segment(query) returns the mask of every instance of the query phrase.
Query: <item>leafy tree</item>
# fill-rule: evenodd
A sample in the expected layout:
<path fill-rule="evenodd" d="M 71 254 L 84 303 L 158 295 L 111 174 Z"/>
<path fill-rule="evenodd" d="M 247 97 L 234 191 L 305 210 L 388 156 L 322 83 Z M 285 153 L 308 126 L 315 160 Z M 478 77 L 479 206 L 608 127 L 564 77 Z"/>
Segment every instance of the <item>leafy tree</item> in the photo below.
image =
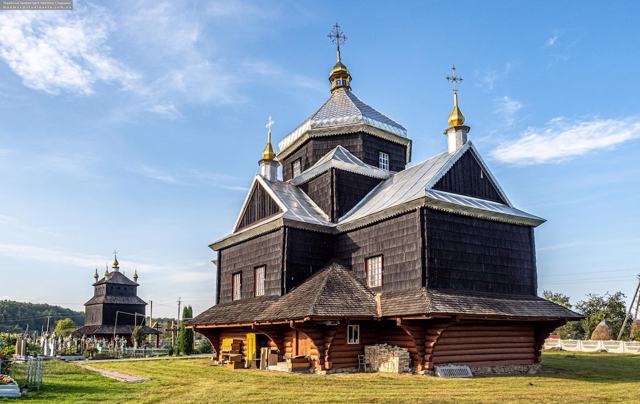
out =
<path fill-rule="evenodd" d="M 194 331 L 191 329 L 186 329 L 183 321 L 179 328 L 179 333 L 178 337 L 177 346 L 179 352 L 186 355 L 190 355 L 193 351 L 194 339 Z M 185 306 L 182 313 L 183 320 L 192 318 L 193 312 L 191 306 Z"/>
<path fill-rule="evenodd" d="M 558 334 L 562 339 L 582 339 L 584 334 L 582 330 L 581 323 L 573 321 L 566 324 L 562 326 L 557 328 L 554 332 Z M 543 297 L 547 300 L 551 302 L 565 307 L 572 310 L 572 306 L 569 296 L 560 293 L 555 293 L 551 291 L 543 291 Z"/>
<path fill-rule="evenodd" d="M 144 330 L 142 326 L 137 326 L 133 329 L 132 334 L 132 340 L 135 345 L 135 349 L 136 348 L 140 347 L 143 343 L 145 337 L 144 332 Z"/>
<path fill-rule="evenodd" d="M 590 336 L 600 322 L 604 320 L 609 325 L 611 333 L 616 338 L 620 330 L 626 314 L 626 308 L 624 299 L 625 295 L 621 292 L 617 292 L 613 294 L 606 293 L 602 295 L 589 294 L 585 300 L 576 304 L 576 309 L 586 317 L 581 321 L 582 331 L 584 336 Z"/>
<path fill-rule="evenodd" d="M 0 332 L 24 332 L 26 329 L 39 331 L 47 326 L 48 316 L 50 319 L 50 326 L 52 331 L 57 319 L 65 318 L 69 318 L 73 320 L 75 324 L 82 324 L 84 321 L 84 313 L 75 311 L 58 306 L 54 306 L 46 304 L 37 304 L 18 302 L 6 300 L 0 300 Z"/>
<path fill-rule="evenodd" d="M 69 335 L 77 328 L 75 322 L 70 318 L 65 318 L 57 321 L 55 328 L 55 333 L 64 337 L 66 337 Z"/>
<path fill-rule="evenodd" d="M 197 346 L 196 351 L 201 354 L 213 353 L 212 352 L 212 346 L 208 338 L 204 337 L 205 338 L 201 338 Z"/>

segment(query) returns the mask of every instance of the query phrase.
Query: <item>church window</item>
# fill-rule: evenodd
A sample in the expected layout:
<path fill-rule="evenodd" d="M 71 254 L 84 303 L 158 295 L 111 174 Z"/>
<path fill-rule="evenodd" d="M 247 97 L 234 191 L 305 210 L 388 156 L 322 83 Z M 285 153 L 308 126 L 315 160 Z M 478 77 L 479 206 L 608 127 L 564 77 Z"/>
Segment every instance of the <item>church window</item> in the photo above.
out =
<path fill-rule="evenodd" d="M 347 334 L 347 343 L 350 344 L 359 344 L 359 325 L 348 325 Z"/>
<path fill-rule="evenodd" d="M 265 296 L 265 278 L 266 266 L 259 266 L 254 269 L 254 288 L 255 296 Z"/>
<path fill-rule="evenodd" d="M 367 285 L 371 288 L 378 287 L 382 286 L 382 279 L 383 259 L 382 254 L 378 256 L 372 257 L 367 259 L 365 267 Z"/>
<path fill-rule="evenodd" d="M 238 273 L 234 273 L 232 276 L 232 300 L 240 300 L 241 298 L 241 278 L 242 274 L 243 273 L 239 272 Z"/>
<path fill-rule="evenodd" d="M 379 153 L 379 168 L 386 170 L 389 170 L 389 157 L 388 153 L 380 152 Z"/>
<path fill-rule="evenodd" d="M 293 175 L 294 178 L 301 174 L 301 159 L 297 159 L 292 163 L 292 167 Z"/>

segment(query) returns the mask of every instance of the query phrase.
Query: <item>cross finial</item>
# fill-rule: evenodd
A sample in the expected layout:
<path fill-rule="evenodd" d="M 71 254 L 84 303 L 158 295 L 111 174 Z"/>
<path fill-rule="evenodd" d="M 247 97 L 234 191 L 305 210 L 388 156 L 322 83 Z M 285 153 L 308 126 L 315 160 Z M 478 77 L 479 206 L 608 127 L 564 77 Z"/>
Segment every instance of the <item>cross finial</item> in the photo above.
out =
<path fill-rule="evenodd" d="M 340 27 L 337 22 L 332 28 L 331 32 L 328 35 L 332 42 L 332 43 L 336 44 L 337 50 L 337 59 L 339 63 L 341 60 L 340 45 L 344 43 L 347 39 L 346 35 L 342 32 Z"/>
<path fill-rule="evenodd" d="M 269 143 L 271 140 L 271 129 L 275 121 L 274 122 L 271 115 L 269 115 L 267 125 L 266 123 L 266 128 L 268 128 Z"/>
<path fill-rule="evenodd" d="M 453 89 L 455 95 L 457 92 L 457 83 L 463 81 L 462 77 L 457 75 L 456 72 L 456 68 L 454 64 L 452 67 L 452 73 L 451 75 L 447 75 L 446 78 L 447 80 L 453 83 Z"/>

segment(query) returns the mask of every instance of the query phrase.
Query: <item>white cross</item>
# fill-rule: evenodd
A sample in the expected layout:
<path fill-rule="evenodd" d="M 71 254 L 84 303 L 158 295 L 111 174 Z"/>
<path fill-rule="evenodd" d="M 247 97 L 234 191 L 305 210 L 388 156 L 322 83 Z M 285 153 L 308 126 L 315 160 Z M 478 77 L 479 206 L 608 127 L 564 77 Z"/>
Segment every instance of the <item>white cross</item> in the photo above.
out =
<path fill-rule="evenodd" d="M 271 131 L 271 129 L 273 125 L 276 122 L 274 121 L 273 121 L 271 116 L 268 117 L 268 122 L 267 122 L 266 126 L 268 129 L 270 133 Z"/>

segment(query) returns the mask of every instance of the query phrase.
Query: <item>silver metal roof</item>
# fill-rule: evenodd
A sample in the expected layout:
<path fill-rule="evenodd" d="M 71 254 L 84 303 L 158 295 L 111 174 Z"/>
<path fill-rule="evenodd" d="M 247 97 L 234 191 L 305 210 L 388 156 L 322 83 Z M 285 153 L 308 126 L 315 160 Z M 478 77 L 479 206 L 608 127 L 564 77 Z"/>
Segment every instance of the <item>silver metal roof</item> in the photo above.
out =
<path fill-rule="evenodd" d="M 337 127 L 362 124 L 366 124 L 401 137 L 406 138 L 406 129 L 401 125 L 376 110 L 363 102 L 350 91 L 343 89 L 338 89 L 333 91 L 329 99 L 314 113 L 281 141 L 278 144 L 280 152 L 292 144 L 305 133 L 314 129 Z"/>
<path fill-rule="evenodd" d="M 395 206 L 421 198 L 426 197 L 435 205 L 441 202 L 465 208 L 530 219 L 536 221 L 543 221 L 543 219 L 514 208 L 510 203 L 471 142 L 467 142 L 463 147 L 453 154 L 445 152 L 435 156 L 415 166 L 399 172 L 381 183 L 375 188 L 349 212 L 339 219 L 340 224 L 351 222 Z M 431 189 L 467 151 L 472 151 L 487 174 L 495 182 L 498 192 L 508 204 L 505 204 Z"/>
<path fill-rule="evenodd" d="M 341 146 L 337 146 L 319 160 L 311 167 L 290 181 L 294 185 L 300 185 L 314 178 L 332 168 L 337 168 L 342 170 L 359 174 L 375 178 L 385 179 L 390 177 L 393 173 L 387 170 L 382 169 L 365 163 L 351 153 L 345 148 Z"/>

